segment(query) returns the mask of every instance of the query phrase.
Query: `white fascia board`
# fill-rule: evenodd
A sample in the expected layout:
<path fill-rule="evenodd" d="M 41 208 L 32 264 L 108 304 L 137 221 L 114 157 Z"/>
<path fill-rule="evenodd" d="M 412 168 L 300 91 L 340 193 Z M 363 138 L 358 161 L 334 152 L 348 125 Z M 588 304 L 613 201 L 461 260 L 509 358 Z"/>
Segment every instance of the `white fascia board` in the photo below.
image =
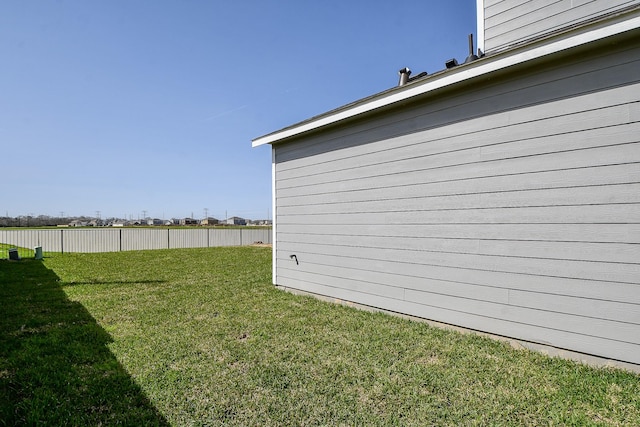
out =
<path fill-rule="evenodd" d="M 634 17 L 557 40 L 548 40 L 542 44 L 533 47 L 525 46 L 513 51 L 509 51 L 468 64 L 461 65 L 421 84 L 413 84 L 403 90 L 393 92 L 354 103 L 354 105 L 321 115 L 316 118 L 252 140 L 252 147 L 273 143 L 347 119 L 448 86 L 529 61 L 638 28 L 640 28 L 640 17 L 637 13 Z"/>
<path fill-rule="evenodd" d="M 477 48 L 484 52 L 485 48 L 485 25 L 484 4 L 484 0 L 477 0 L 476 5 L 477 13 L 476 11 L 477 19 Z"/>
<path fill-rule="evenodd" d="M 271 147 L 272 153 L 272 241 L 272 284 L 277 285 L 277 220 L 276 187 L 276 150 L 273 146 Z"/>

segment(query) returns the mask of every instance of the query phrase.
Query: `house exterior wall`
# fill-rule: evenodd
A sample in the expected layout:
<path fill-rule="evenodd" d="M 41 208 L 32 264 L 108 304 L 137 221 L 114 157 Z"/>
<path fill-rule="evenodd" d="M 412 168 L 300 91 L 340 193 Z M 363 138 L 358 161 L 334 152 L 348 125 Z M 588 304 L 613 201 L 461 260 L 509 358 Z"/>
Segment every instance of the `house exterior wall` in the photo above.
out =
<path fill-rule="evenodd" d="M 616 44 L 605 43 L 571 55 L 562 53 L 449 89 L 343 124 L 274 144 L 274 278 L 278 285 L 478 330 L 633 363 L 640 364 L 640 72 L 640 47 L 637 30 L 634 36 Z"/>
<path fill-rule="evenodd" d="M 483 22 L 479 22 L 479 30 L 482 41 L 478 45 L 488 53 L 495 52 L 536 37 L 558 30 L 587 21 L 591 19 L 629 7 L 640 4 L 640 0 L 478 0 L 481 4 L 478 9 L 483 9 Z"/>

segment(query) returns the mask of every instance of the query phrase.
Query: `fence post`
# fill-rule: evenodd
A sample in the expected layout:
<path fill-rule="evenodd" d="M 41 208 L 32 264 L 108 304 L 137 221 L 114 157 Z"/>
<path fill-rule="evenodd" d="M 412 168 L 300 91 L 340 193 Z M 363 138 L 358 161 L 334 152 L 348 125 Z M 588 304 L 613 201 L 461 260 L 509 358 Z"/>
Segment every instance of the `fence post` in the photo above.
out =
<path fill-rule="evenodd" d="M 64 239 L 63 235 L 64 233 L 64 229 L 62 229 L 60 230 L 61 234 L 61 243 L 60 241 L 61 249 L 61 253 L 64 254 Z"/>
<path fill-rule="evenodd" d="M 170 249 L 170 228 L 167 228 L 167 249 Z"/>
<path fill-rule="evenodd" d="M 121 253 L 122 249 L 122 229 L 119 229 L 119 250 Z"/>

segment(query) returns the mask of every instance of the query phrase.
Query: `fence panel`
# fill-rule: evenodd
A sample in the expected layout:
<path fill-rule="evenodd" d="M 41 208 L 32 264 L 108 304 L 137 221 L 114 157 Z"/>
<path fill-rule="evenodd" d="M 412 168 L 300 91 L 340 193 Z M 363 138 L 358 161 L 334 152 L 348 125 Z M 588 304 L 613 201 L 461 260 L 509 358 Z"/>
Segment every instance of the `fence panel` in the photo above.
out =
<path fill-rule="evenodd" d="M 210 229 L 210 246 L 239 246 L 242 244 L 241 237 L 239 231 L 242 229 Z"/>
<path fill-rule="evenodd" d="M 71 230 L 61 230 L 61 252 L 77 252 L 88 253 L 111 252 L 115 252 L 120 250 L 120 239 L 119 230 L 115 229 L 73 229 Z M 47 252 L 50 250 L 43 245 L 43 251 Z"/>
<path fill-rule="evenodd" d="M 88 253 L 177 248 L 188 248 L 250 245 L 258 242 L 267 243 L 272 243 L 272 229 L 265 229 L 239 228 L 235 229 L 215 228 L 171 229 L 163 228 L 114 228 L 76 229 L 65 228 L 61 229 L 12 229 L 6 230 L 0 229 L 0 259 L 8 258 L 8 249 L 16 246 L 20 257 L 34 257 L 33 247 L 40 246 L 44 252 L 79 252 Z"/>
<path fill-rule="evenodd" d="M 187 248 L 208 247 L 209 245 L 207 229 L 201 228 L 199 229 L 170 229 L 170 248 Z"/>
<path fill-rule="evenodd" d="M 241 233 L 240 232 L 241 240 L 241 245 L 249 245 L 260 242 L 266 244 L 271 243 L 271 230 L 259 229 L 240 229 Z"/>
<path fill-rule="evenodd" d="M 167 229 L 135 228 L 123 228 L 119 230 L 122 232 L 122 251 L 137 250 L 146 250 L 165 249 L 169 248 L 169 241 L 168 239 L 169 233 Z"/>

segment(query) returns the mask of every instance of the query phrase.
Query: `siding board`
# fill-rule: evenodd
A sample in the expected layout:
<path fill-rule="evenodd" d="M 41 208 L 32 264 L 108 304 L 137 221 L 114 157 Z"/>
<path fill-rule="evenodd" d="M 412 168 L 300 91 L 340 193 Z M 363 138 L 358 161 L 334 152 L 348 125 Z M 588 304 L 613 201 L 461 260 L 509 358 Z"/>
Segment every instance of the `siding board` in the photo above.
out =
<path fill-rule="evenodd" d="M 410 194 L 410 197 L 393 194 L 373 200 L 362 200 L 340 201 L 330 197 L 324 200 L 297 201 L 293 198 L 286 199 L 288 203 L 279 206 L 279 215 L 338 214 L 366 212 L 377 212 L 396 211 L 400 209 L 407 211 L 430 210 L 509 208 L 543 206 L 615 205 L 619 204 L 640 203 L 640 183 L 618 185 L 614 188 L 604 185 L 583 187 L 553 188 L 464 194 L 434 195 L 434 196 Z"/>
<path fill-rule="evenodd" d="M 531 0 L 524 2 L 520 0 L 508 0 L 497 3 L 486 2 L 484 14 L 485 44 L 485 51 L 490 52 L 499 50 L 523 41 L 593 19 L 624 8 L 638 4 L 638 0 L 558 0 L 554 1 L 540 0 Z"/>
<path fill-rule="evenodd" d="M 534 4 L 531 0 L 484 0 L 485 18 L 488 18 L 507 11 L 512 10 L 515 8 L 521 8 L 525 7 L 530 10 Z M 554 0 L 559 1 L 561 0 Z"/>
<path fill-rule="evenodd" d="M 616 146 L 592 148 L 578 151 L 572 151 L 496 160 L 470 162 L 456 165 L 446 164 L 447 160 L 455 161 L 455 159 L 441 159 L 441 163 L 433 162 L 421 168 L 410 170 L 400 170 L 396 173 L 387 172 L 387 168 L 381 167 L 369 169 L 369 174 L 358 174 L 359 170 L 349 170 L 332 173 L 314 180 L 310 178 L 294 182 L 275 183 L 280 197 L 286 197 L 335 191 L 355 191 L 385 186 L 402 186 L 441 181 L 446 181 L 497 176 L 507 176 L 511 175 L 583 168 L 594 168 L 593 172 L 598 173 L 596 167 L 601 166 L 640 163 L 640 143 Z"/>
<path fill-rule="evenodd" d="M 342 235 L 322 234 L 309 234 L 281 232 L 280 238 L 282 242 L 335 246 L 343 246 L 356 249 L 361 247 L 370 248 L 385 248 L 411 250 L 416 250 L 485 255 L 528 257 L 544 259 L 569 260 L 580 260 L 601 262 L 640 263 L 640 245 L 613 243 L 567 242 L 547 241 L 526 241 L 475 239 L 436 238 L 417 238 L 378 236 L 359 236 L 346 239 Z"/>
<path fill-rule="evenodd" d="M 355 145 L 344 147 L 340 150 L 323 153 L 322 158 L 318 160 L 312 156 L 307 156 L 296 158 L 291 157 L 299 150 L 292 150 L 287 161 L 278 164 L 278 169 L 285 179 L 288 170 L 308 166 L 324 165 L 328 168 L 341 159 L 360 156 L 374 156 L 378 153 L 390 154 L 397 158 L 402 156 L 392 154 L 395 150 L 406 151 L 412 149 L 431 150 L 424 154 L 452 151 L 486 145 L 486 139 L 481 135 L 488 135 L 494 140 L 493 144 L 515 140 L 508 131 L 516 125 L 538 124 L 536 131 L 541 133 L 537 136 L 553 135 L 554 130 L 551 126 L 557 123 L 572 121 L 583 125 L 583 127 L 575 126 L 565 131 L 590 129 L 595 127 L 593 121 L 584 126 L 584 119 L 581 123 L 579 118 L 598 118 L 598 127 L 606 127 L 606 123 L 599 124 L 604 109 L 637 103 L 637 97 L 633 96 L 635 91 L 640 89 L 640 84 L 633 84 L 629 87 L 611 89 L 611 96 L 603 97 L 593 93 L 559 101 L 551 105 L 523 107 L 491 114 L 488 121 L 487 117 L 471 119 L 455 127 L 438 127 L 392 137 L 382 141 L 373 141 L 367 146 Z M 335 137 L 341 143 L 345 137 L 352 143 L 354 138 L 365 140 L 366 135 L 358 137 L 359 133 Z M 426 112 L 422 116 L 425 122 L 432 122 L 432 117 Z M 631 122 L 638 122 L 638 107 L 632 116 Z M 620 123 L 619 119 L 614 116 L 612 124 Z M 524 138 L 531 138 L 533 135 L 524 134 Z M 577 106 L 575 111 L 570 110 L 572 105 Z M 421 146 L 427 141 L 431 143 L 427 146 Z M 498 133 L 501 129 L 506 130 L 502 134 Z"/>
<path fill-rule="evenodd" d="M 486 160 L 510 156 L 539 154 L 560 149 L 571 150 L 610 145 L 614 142 L 620 144 L 639 141 L 640 122 L 630 122 L 628 117 L 640 110 L 640 103 L 637 102 L 604 109 L 593 110 L 588 114 L 566 116 L 497 129 L 482 130 L 444 139 L 434 135 L 437 132 L 423 132 L 417 137 L 413 135 L 405 137 L 407 141 L 404 147 L 351 156 L 347 149 L 341 154 L 346 157 L 326 162 L 279 169 L 281 181 L 352 168 L 356 157 L 360 165 L 377 165 L 395 162 L 406 162 L 418 159 L 423 161 L 436 156 L 451 155 L 458 156 L 467 152 L 480 150 L 481 158 Z"/>
<path fill-rule="evenodd" d="M 311 234 L 332 234 L 346 236 L 388 236 L 412 238 L 453 238 L 540 241 L 584 242 L 597 243 L 617 243 L 640 244 L 640 224 L 609 224 L 605 226 L 598 224 L 495 224 L 478 226 L 470 224 L 407 225 L 397 225 L 393 226 L 383 225 L 375 226 L 358 224 L 345 226 L 338 224 L 331 225 L 317 225 L 312 227 L 307 225 L 290 225 L 280 228 L 278 232 L 306 233 Z"/>
<path fill-rule="evenodd" d="M 408 183 L 397 186 L 384 183 L 376 187 L 372 186 L 354 191 L 343 191 L 335 189 L 331 191 L 309 191 L 299 194 L 288 196 L 281 194 L 278 200 L 279 208 L 300 205 L 323 204 L 403 199 L 410 198 L 457 197 L 469 195 L 524 191 L 537 191 L 541 193 L 545 190 L 568 189 L 589 191 L 589 189 L 599 186 L 610 188 L 615 194 L 619 191 L 613 186 L 640 183 L 640 163 L 631 163 L 585 168 L 564 169 L 530 173 L 517 173 L 507 176 L 472 177 L 467 179 L 451 180 L 436 179 L 428 183 Z M 542 197 L 539 193 L 537 197 Z"/>
<path fill-rule="evenodd" d="M 430 306 L 448 310 L 454 310 L 485 317 L 492 317 L 516 323 L 522 323 L 535 325 L 549 329 L 560 328 L 567 332 L 634 344 L 640 344 L 640 337 L 637 333 L 638 329 L 637 324 L 631 324 L 623 322 L 617 322 L 601 319 L 589 318 L 553 312 L 546 310 L 538 310 L 521 307 L 467 299 L 422 292 L 407 290 L 406 295 L 406 300 Z"/>
<path fill-rule="evenodd" d="M 385 271 L 393 264 L 402 264 L 409 274 L 418 265 L 428 265 L 467 269 L 471 275 L 473 270 L 492 271 L 533 275 L 626 283 L 640 284 L 640 264 L 590 262 L 586 261 L 545 259 L 437 252 L 415 251 L 392 249 L 384 249 L 332 247 L 320 247 L 312 245 L 283 243 L 282 251 L 297 254 L 298 260 L 308 259 L 316 263 L 327 265 L 347 266 L 351 263 L 357 263 L 360 268 L 376 271 Z"/>
<path fill-rule="evenodd" d="M 318 273 L 311 271 L 306 271 L 302 273 L 294 269 L 288 269 L 285 267 L 280 270 L 283 278 L 306 281 L 316 281 L 320 283 L 330 277 L 333 285 L 345 289 L 361 293 L 374 295 L 396 299 L 404 299 L 405 289 L 389 284 L 383 284 L 367 281 L 362 281 L 350 276 L 338 276 L 340 275 L 331 276 L 326 270 L 322 272 Z"/>
<path fill-rule="evenodd" d="M 521 307 L 525 307 L 540 310 L 566 313 L 584 317 L 597 317 L 602 319 L 628 323 L 634 325 L 640 325 L 640 308 L 638 305 L 625 302 L 615 302 L 581 298 L 553 295 L 548 295 L 523 291 L 509 290 L 509 304 Z"/>
<path fill-rule="evenodd" d="M 486 299 L 491 297 L 490 289 L 497 288 L 507 290 L 515 290 L 557 296 L 562 296 L 624 303 L 638 306 L 640 302 L 640 294 L 636 284 L 590 280 L 523 274 L 428 265 L 423 264 L 412 266 L 411 275 L 403 264 L 386 265 L 386 269 L 371 270 L 353 266 L 344 267 L 337 265 L 327 265 L 309 261 L 304 257 L 304 272 L 290 259 L 284 257 L 280 259 L 283 277 L 291 277 L 290 270 L 298 271 L 297 278 L 301 278 L 307 272 L 330 277 L 339 277 L 390 286 L 398 286 L 400 282 L 403 288 L 448 294 L 454 289 L 460 289 L 473 295 L 478 293 Z M 331 283 L 330 279 L 325 279 L 322 283 Z M 436 283 L 437 289 L 433 289 Z"/>
<path fill-rule="evenodd" d="M 394 225 L 453 224 L 477 224 L 481 225 L 494 224 L 595 224 L 640 223 L 640 204 L 620 204 L 618 205 L 591 205 L 587 210 L 582 206 L 518 207 L 514 208 L 454 209 L 407 211 L 394 206 L 383 212 L 359 212 L 324 214 L 290 215 L 278 215 L 279 224 L 283 226 L 290 224 L 305 224 L 310 226 L 338 224 L 351 225 Z"/>

